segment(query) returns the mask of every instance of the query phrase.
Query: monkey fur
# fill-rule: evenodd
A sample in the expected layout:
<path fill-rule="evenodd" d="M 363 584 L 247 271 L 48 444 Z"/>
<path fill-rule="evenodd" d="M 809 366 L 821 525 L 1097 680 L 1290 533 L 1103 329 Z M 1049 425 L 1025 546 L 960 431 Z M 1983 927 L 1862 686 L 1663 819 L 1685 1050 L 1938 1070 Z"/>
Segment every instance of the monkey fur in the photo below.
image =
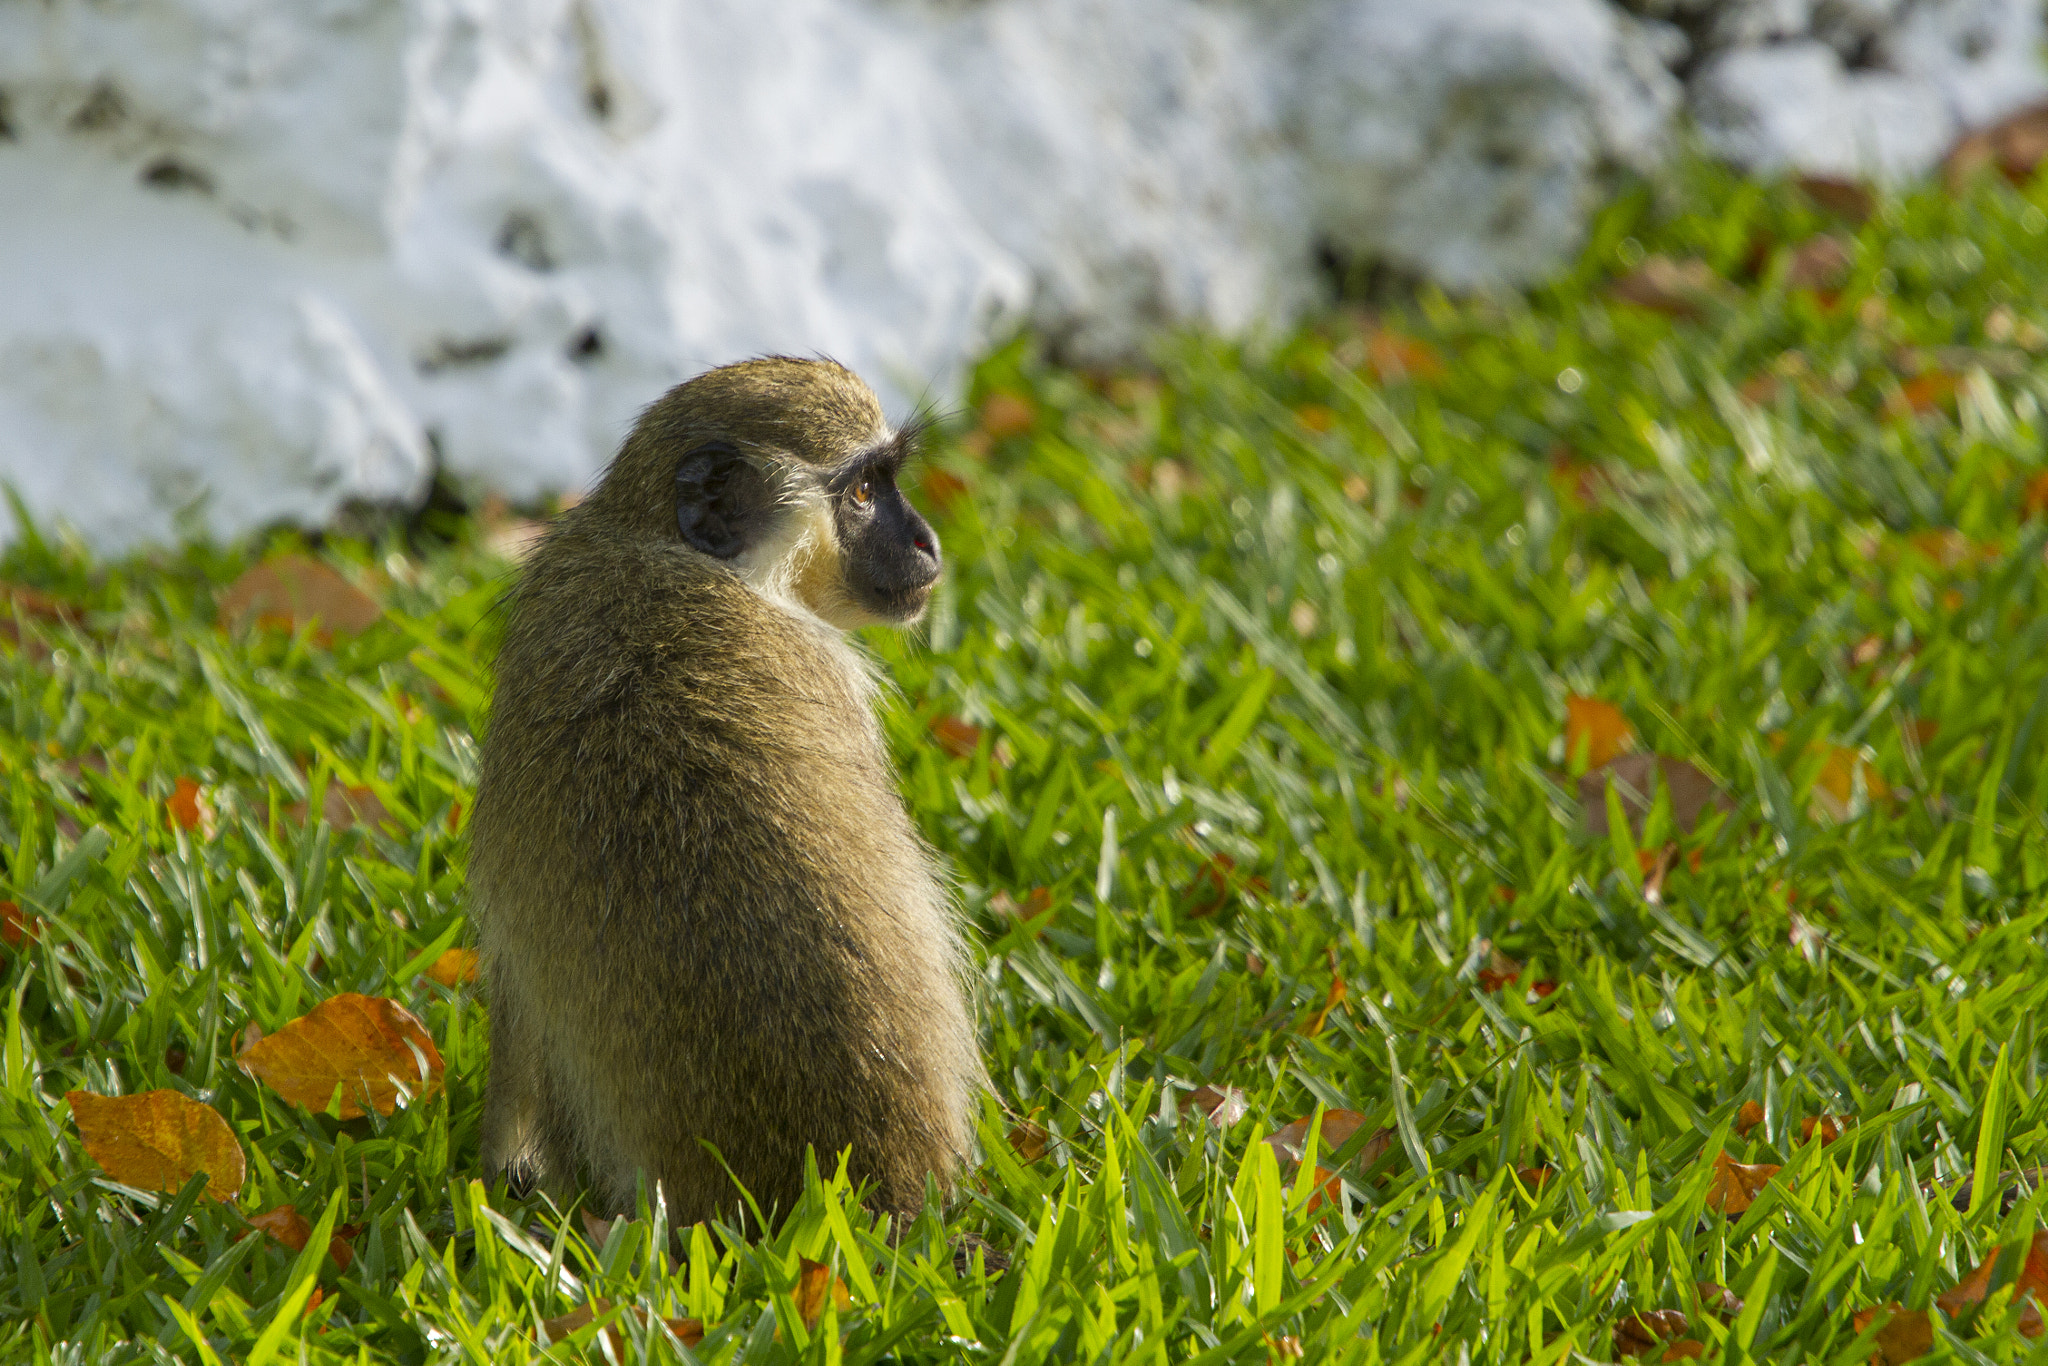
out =
<path fill-rule="evenodd" d="M 843 630 L 918 616 L 939 573 L 938 541 L 893 483 L 916 434 L 892 432 L 868 386 L 835 363 L 768 357 L 711 371 L 680 385 L 646 410 L 593 494 L 563 515 L 530 556 L 511 595 L 471 830 L 470 888 L 492 1030 L 482 1136 L 486 1169 L 567 1196 L 586 1172 L 599 1209 L 630 1212 L 642 1175 L 680 1224 L 739 1210 L 738 1180 L 772 1219 L 801 1195 L 807 1147 L 828 1175 L 843 1148 L 876 1207 L 906 1218 L 924 1207 L 928 1175 L 946 1191 L 970 1155 L 973 1110 L 984 1079 L 966 989 L 970 958 L 932 854 L 908 820 L 873 712 L 873 683 Z"/>

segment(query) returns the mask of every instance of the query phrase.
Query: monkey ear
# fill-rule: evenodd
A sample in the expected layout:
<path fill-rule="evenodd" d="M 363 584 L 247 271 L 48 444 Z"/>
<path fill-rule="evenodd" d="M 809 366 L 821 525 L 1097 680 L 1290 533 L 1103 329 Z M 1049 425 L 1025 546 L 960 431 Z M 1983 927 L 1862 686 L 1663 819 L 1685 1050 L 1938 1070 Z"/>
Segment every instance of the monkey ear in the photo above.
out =
<path fill-rule="evenodd" d="M 728 561 L 743 552 L 756 538 L 774 501 L 765 476 L 732 447 L 724 443 L 710 443 L 690 451 L 680 462 L 676 477 L 678 526 L 684 540 L 698 551 Z"/>

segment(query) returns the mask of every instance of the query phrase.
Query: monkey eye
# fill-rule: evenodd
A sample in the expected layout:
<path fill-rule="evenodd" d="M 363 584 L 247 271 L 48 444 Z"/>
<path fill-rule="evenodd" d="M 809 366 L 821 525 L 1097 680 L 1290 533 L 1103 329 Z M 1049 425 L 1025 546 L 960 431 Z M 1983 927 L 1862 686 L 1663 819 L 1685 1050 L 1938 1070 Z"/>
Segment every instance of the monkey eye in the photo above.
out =
<path fill-rule="evenodd" d="M 864 477 L 850 489 L 850 495 L 855 505 L 864 509 L 873 503 L 873 494 L 872 481 Z"/>

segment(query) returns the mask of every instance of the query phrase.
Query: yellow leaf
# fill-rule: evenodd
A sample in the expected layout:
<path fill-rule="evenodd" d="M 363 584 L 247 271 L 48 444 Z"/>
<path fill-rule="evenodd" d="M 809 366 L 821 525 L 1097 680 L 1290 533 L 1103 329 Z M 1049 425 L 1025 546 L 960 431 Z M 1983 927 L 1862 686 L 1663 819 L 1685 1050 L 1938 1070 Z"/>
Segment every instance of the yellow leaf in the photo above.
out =
<path fill-rule="evenodd" d="M 1568 764 L 1575 766 L 1582 762 L 1586 769 L 1598 768 L 1635 747 L 1636 737 L 1631 725 L 1619 710 L 1608 703 L 1594 698 L 1572 695 L 1566 698 L 1565 744 Z"/>
<path fill-rule="evenodd" d="M 340 1117 L 359 1118 L 368 1108 L 387 1116 L 395 1112 L 401 1087 L 417 1102 L 433 1096 L 441 1088 L 444 1064 L 433 1041 L 417 1018 L 395 1001 L 344 992 L 273 1033 L 254 1042 L 237 1055 L 236 1063 L 289 1101 L 314 1111 L 325 1111 L 337 1087 L 341 1087 Z"/>
<path fill-rule="evenodd" d="M 128 1096 L 103 1097 L 84 1091 L 70 1091 L 66 1097 L 87 1153 L 116 1181 L 145 1191 L 177 1191 L 199 1171 L 208 1174 L 207 1196 L 227 1201 L 238 1193 L 246 1176 L 246 1157 L 228 1124 L 213 1108 L 169 1089 Z"/>

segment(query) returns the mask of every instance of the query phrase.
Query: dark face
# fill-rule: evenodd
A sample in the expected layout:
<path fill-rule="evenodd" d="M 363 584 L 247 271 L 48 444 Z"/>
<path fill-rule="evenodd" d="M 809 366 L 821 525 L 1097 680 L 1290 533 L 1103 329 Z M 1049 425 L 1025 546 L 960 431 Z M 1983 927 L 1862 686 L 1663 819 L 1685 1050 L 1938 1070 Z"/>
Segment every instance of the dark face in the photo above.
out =
<path fill-rule="evenodd" d="M 934 531 L 903 497 L 895 482 L 895 462 L 882 458 L 841 472 L 829 486 L 845 584 L 864 609 L 891 622 L 912 620 L 922 612 L 941 573 L 940 547 Z"/>

